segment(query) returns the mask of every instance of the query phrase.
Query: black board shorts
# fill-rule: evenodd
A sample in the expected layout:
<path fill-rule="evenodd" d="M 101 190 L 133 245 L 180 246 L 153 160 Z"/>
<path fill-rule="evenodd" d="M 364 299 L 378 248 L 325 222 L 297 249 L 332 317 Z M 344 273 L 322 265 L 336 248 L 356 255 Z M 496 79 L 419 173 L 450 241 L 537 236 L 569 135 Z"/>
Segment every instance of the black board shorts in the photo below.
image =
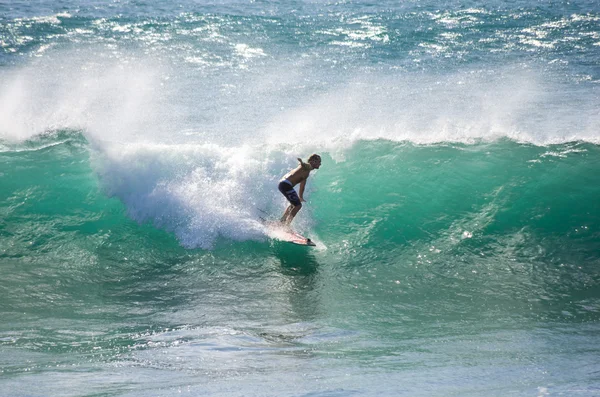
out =
<path fill-rule="evenodd" d="M 299 197 L 291 184 L 285 181 L 281 181 L 278 186 L 279 191 L 283 194 L 290 203 L 295 206 L 301 205 L 301 201 L 300 201 Z"/>

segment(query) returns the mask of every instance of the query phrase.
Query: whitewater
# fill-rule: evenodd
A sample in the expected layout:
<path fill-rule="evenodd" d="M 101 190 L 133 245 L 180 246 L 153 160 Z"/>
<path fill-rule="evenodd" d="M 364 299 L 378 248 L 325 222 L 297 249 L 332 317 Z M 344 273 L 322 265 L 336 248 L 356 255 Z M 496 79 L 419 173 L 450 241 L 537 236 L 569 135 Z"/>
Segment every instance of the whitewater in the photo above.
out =
<path fill-rule="evenodd" d="M 600 7 L 593 1 L 391 2 L 263 1 L 161 2 L 66 0 L 0 3 L 0 354 L 0 396 L 363 396 L 598 395 L 600 368 L 600 200 Z M 320 153 L 324 164 L 308 178 L 305 205 L 292 225 L 317 243 L 316 248 L 298 247 L 269 237 L 260 217 L 279 218 L 287 203 L 276 187 L 281 176 L 312 153 Z"/>

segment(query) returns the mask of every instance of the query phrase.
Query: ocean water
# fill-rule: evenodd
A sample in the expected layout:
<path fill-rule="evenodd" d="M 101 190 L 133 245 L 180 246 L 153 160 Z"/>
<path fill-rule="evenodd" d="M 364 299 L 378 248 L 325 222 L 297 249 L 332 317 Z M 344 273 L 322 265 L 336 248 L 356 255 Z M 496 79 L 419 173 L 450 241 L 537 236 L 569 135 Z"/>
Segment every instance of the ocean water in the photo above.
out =
<path fill-rule="evenodd" d="M 0 4 L 0 396 L 517 396 L 598 396 L 600 388 L 600 4 L 592 0 L 432 1 L 290 1 L 12 0 Z M 269 239 L 259 217 L 279 217 L 286 205 L 276 183 L 297 161 L 316 152 L 323 156 L 323 166 L 308 179 L 305 204 L 293 226 L 318 243 L 313 249 Z"/>

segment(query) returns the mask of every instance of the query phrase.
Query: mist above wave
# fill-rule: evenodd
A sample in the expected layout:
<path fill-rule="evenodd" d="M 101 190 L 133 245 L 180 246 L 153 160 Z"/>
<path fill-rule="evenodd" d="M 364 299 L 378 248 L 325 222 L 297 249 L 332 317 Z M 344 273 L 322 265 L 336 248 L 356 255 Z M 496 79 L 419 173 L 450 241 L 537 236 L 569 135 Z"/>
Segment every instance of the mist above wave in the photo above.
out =
<path fill-rule="evenodd" d="M 261 60 L 250 69 L 229 68 L 216 73 L 196 72 L 187 65 L 157 60 L 134 52 L 114 58 L 106 54 L 94 57 L 88 52 L 57 51 L 52 57 L 2 71 L 0 77 L 0 139 L 21 141 L 49 130 L 71 128 L 82 129 L 89 141 L 99 142 L 212 143 L 232 147 L 248 144 L 280 144 L 303 148 L 308 141 L 314 147 L 334 148 L 357 140 L 382 139 L 420 143 L 453 142 L 469 143 L 478 140 L 493 140 L 505 137 L 518 141 L 542 145 L 580 140 L 598 144 L 600 136 L 595 128 L 600 118 L 595 105 L 599 94 L 593 85 L 568 86 L 534 69 L 517 65 L 507 65 L 500 69 L 479 67 L 442 74 L 411 73 L 383 68 L 362 75 L 358 69 L 341 74 L 324 71 L 318 61 Z"/>

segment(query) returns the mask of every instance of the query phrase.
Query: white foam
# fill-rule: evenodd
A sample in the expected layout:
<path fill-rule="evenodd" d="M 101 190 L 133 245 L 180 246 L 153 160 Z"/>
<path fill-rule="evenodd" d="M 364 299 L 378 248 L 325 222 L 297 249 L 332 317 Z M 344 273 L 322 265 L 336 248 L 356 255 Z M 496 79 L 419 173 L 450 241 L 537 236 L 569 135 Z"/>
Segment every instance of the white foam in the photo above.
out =
<path fill-rule="evenodd" d="M 24 67 L 0 74 L 0 139 L 16 141 L 22 141 L 49 130 L 66 129 L 84 129 L 90 138 L 115 139 L 124 139 L 144 131 L 153 132 L 153 127 L 157 125 L 155 116 L 159 97 L 156 92 L 160 86 L 162 74 L 159 68 L 133 62 L 125 62 L 113 60 L 95 61 L 94 57 L 69 53 L 69 55 L 60 56 L 55 61 L 43 59 Z"/>
<path fill-rule="evenodd" d="M 600 119 L 595 103 L 598 96 L 596 84 L 577 84 L 565 85 L 529 68 L 509 65 L 496 71 L 474 70 L 442 75 L 405 74 L 396 70 L 382 70 L 364 77 L 341 78 L 319 70 L 321 66 L 300 60 L 284 65 L 275 60 L 264 61 L 264 65 L 251 72 L 240 72 L 236 67 L 213 75 L 188 68 L 209 68 L 211 63 L 189 63 L 189 55 L 184 54 L 179 62 L 161 63 L 144 55 L 114 53 L 109 47 L 99 55 L 94 51 L 63 52 L 44 48 L 44 58 L 0 74 L 0 139 L 24 140 L 50 129 L 77 128 L 84 130 L 89 139 L 134 142 L 214 143 L 227 146 L 254 144 L 288 145 L 293 150 L 313 149 L 340 151 L 356 140 L 383 139 L 420 143 L 453 142 L 470 142 L 506 137 L 519 141 L 542 145 L 577 140 L 600 143 L 600 133 L 596 128 Z"/>
<path fill-rule="evenodd" d="M 276 189 L 276 180 L 289 166 L 280 160 L 286 156 L 282 153 L 266 153 L 259 148 L 246 146 L 234 148 L 223 147 L 213 144 L 114 144 L 105 146 L 103 152 L 94 161 L 108 194 L 119 198 L 126 206 L 131 217 L 139 222 L 150 222 L 175 234 L 184 247 L 211 248 L 220 236 L 233 240 L 264 239 L 265 231 L 258 219 L 261 214 L 257 208 L 273 208 L 277 211 L 283 211 L 284 200 Z"/>
<path fill-rule="evenodd" d="M 381 139 L 428 144 L 443 142 L 473 143 L 482 140 L 494 140 L 505 137 L 521 142 L 543 145 L 580 140 L 595 143 L 600 143 L 600 131 L 595 127 L 600 119 L 600 115 L 593 104 L 595 96 L 592 92 L 560 91 L 559 84 L 544 80 L 533 71 L 508 69 L 495 73 L 478 71 L 444 76 L 384 76 L 369 80 L 359 79 L 315 97 L 312 101 L 280 115 L 267 126 L 269 142 L 276 143 L 309 141 L 318 142 L 333 150 L 340 145 L 346 145 L 358 140 L 370 140 Z M 279 134 L 280 130 L 287 130 L 286 134 Z"/>

